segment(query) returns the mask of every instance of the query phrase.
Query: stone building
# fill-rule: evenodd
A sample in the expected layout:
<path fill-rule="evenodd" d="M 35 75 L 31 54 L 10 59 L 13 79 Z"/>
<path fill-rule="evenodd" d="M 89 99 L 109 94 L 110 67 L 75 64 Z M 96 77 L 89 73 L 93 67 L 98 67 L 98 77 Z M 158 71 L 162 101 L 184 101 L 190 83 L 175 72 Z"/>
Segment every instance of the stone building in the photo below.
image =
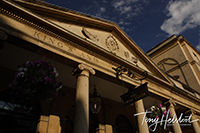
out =
<path fill-rule="evenodd" d="M 180 35 L 179 37 L 173 36 L 150 51 L 147 56 L 139 47 L 117 24 L 104 20 L 83 14 L 49 4 L 43 1 L 29 0 L 2 0 L 0 3 L 0 37 L 1 41 L 0 60 L 1 60 L 0 67 L 0 92 L 1 122 L 5 125 L 4 130 L 18 130 L 26 132 L 26 130 L 20 129 L 15 125 L 21 123 L 19 115 L 13 115 L 14 110 L 8 100 L 10 98 L 3 95 L 9 88 L 8 86 L 12 81 L 17 66 L 28 61 L 43 60 L 50 62 L 56 68 L 59 73 L 59 78 L 63 83 L 63 87 L 55 98 L 50 101 L 43 102 L 41 116 L 37 124 L 36 130 L 40 132 L 68 133 L 72 132 L 79 133 L 91 133 L 95 132 L 102 133 L 143 133 L 154 132 L 150 130 L 150 123 L 144 121 L 147 117 L 144 112 L 149 109 L 154 105 L 162 104 L 170 110 L 172 116 L 188 116 L 192 115 L 193 122 L 187 121 L 179 123 L 174 123 L 169 126 L 167 132 L 182 133 L 200 132 L 199 127 L 199 121 L 195 121 L 199 118 L 200 108 L 199 93 L 197 85 L 199 85 L 199 64 L 198 66 L 199 53 L 184 39 Z M 97 113 L 93 113 L 89 108 L 90 91 L 93 92 L 94 85 L 101 97 L 101 110 Z M 127 106 L 122 106 L 122 102 L 121 96 L 137 89 L 141 90 L 144 89 L 141 85 L 148 85 L 148 91 L 135 92 L 128 101 L 124 100 Z M 165 55 L 166 50 L 173 53 L 182 52 L 177 59 Z M 162 68 L 162 58 L 165 65 L 167 62 L 178 63 L 173 66 Z M 166 43 L 176 48 L 174 52 L 170 49 L 164 48 Z M 186 77 L 189 70 L 197 74 Z M 12 124 L 7 118 L 14 116 L 15 120 Z M 155 132 L 163 132 L 161 128 L 156 128 Z M 157 52 L 161 51 L 162 55 Z M 183 69 L 187 69 L 185 73 Z"/>
<path fill-rule="evenodd" d="M 147 53 L 154 62 L 166 73 L 172 77 L 183 83 L 186 88 L 186 86 L 192 88 L 191 91 L 196 92 L 200 93 L 200 66 L 199 68 L 200 62 L 200 55 L 198 51 L 183 37 L 181 35 L 179 36 L 174 35 L 159 44 L 147 52 Z"/>

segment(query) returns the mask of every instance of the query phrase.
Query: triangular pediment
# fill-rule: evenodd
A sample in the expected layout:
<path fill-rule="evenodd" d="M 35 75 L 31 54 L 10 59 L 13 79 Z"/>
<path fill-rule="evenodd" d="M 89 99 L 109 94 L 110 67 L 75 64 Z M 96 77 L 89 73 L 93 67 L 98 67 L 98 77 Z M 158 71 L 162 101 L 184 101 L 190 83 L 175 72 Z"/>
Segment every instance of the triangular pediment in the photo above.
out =
<path fill-rule="evenodd" d="M 121 62 L 125 62 L 125 63 L 145 71 L 165 81 L 170 82 L 167 76 L 163 73 L 161 71 L 153 62 L 139 47 L 133 40 L 129 38 L 127 34 L 122 31 L 119 26 L 112 22 L 107 21 L 96 18 L 86 15 L 78 13 L 54 6 L 48 4 L 43 2 L 37 2 L 33 0 L 28 2 L 21 0 L 17 0 L 16 3 L 20 6 L 19 10 L 23 12 L 29 12 L 29 15 L 33 15 L 35 19 L 39 19 L 39 20 L 43 25 L 48 24 L 51 28 L 55 30 L 57 29 L 61 31 L 65 34 L 69 34 L 78 40 L 83 40 L 89 43 L 87 45 L 93 44 L 98 51 L 101 52 L 110 53 L 109 58 L 114 58 L 113 59 L 117 58 Z"/>
<path fill-rule="evenodd" d="M 60 22 L 52 20 L 49 20 L 52 22 L 71 32 L 84 39 L 96 45 L 102 49 L 113 54 L 114 55 L 119 57 L 134 65 L 135 65 L 151 73 L 151 70 L 144 65 L 144 64 L 135 51 L 129 46 L 124 42 L 120 41 L 120 38 L 119 38 L 111 32 L 88 27 L 81 26 L 72 24 Z"/>

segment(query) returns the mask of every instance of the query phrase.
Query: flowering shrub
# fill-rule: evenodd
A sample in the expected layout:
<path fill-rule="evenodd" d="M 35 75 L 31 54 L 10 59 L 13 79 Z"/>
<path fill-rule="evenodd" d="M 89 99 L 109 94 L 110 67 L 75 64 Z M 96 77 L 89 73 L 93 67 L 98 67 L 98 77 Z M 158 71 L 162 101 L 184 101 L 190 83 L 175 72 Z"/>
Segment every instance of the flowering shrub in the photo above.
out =
<path fill-rule="evenodd" d="M 161 123 L 157 124 L 159 125 L 165 129 L 167 130 L 168 125 L 169 127 L 168 121 L 166 127 L 164 127 L 165 121 L 166 120 L 170 119 L 171 117 L 170 116 L 171 112 L 168 110 L 167 110 L 165 106 L 162 106 L 162 104 L 159 104 L 159 106 L 153 106 L 148 110 L 151 111 L 150 116 L 150 117 L 155 119 L 159 121 Z"/>
<path fill-rule="evenodd" d="M 55 67 L 52 66 L 48 63 L 44 61 L 33 61 L 31 62 L 29 61 L 19 66 L 15 75 L 14 81 L 9 85 L 12 89 L 13 94 L 19 96 L 20 99 L 29 101 L 32 100 L 41 101 L 51 99 L 58 94 L 59 88 L 60 90 L 62 86 L 62 82 L 58 82 L 58 77 L 57 79 L 58 73 Z"/>

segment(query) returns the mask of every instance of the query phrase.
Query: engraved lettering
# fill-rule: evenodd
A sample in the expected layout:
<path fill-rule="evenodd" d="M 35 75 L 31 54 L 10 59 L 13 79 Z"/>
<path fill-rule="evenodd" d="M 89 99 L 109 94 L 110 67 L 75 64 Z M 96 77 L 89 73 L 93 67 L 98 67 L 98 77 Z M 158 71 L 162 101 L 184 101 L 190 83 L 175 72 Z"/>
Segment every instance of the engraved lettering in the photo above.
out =
<path fill-rule="evenodd" d="M 35 37 L 39 38 L 39 35 L 40 33 L 36 31 L 35 32 L 33 36 L 37 36 Z"/>
<path fill-rule="evenodd" d="M 90 61 L 91 59 L 91 58 L 88 54 L 87 56 Z"/>
<path fill-rule="evenodd" d="M 93 61 L 93 62 L 98 63 L 98 61 L 94 56 Z"/>
<path fill-rule="evenodd" d="M 46 37 L 46 35 L 44 35 L 43 41 L 45 41 Z"/>
<path fill-rule="evenodd" d="M 82 58 L 86 59 L 95 63 L 99 63 L 98 62 L 97 58 L 94 57 L 90 55 L 82 53 L 81 56 Z"/>
<path fill-rule="evenodd" d="M 135 62 L 136 67 L 137 66 L 138 60 L 139 59 L 135 57 L 131 57 L 133 58 L 131 59 L 134 64 Z"/>
<path fill-rule="evenodd" d="M 44 34 L 37 31 L 35 31 L 33 35 L 34 37 L 38 38 L 42 41 L 47 42 L 45 43 L 49 43 L 49 45 L 53 45 L 59 48 L 62 48 L 63 49 L 65 45 L 66 49 L 64 49 L 64 51 L 62 52 L 67 54 L 67 52 L 73 52 L 74 48 L 74 47 L 70 45 L 66 45 L 62 42 L 54 38 Z M 89 54 L 82 52 L 81 55 L 78 56 L 83 57 L 81 58 L 85 59 L 92 62 L 97 63 L 99 62 L 97 58 Z"/>
<path fill-rule="evenodd" d="M 62 48 L 63 47 L 63 43 L 59 42 L 57 44 L 58 47 Z"/>
<path fill-rule="evenodd" d="M 51 38 L 49 38 L 49 43 L 54 44 L 54 42 L 54 41 L 56 41 Z"/>
<path fill-rule="evenodd" d="M 71 51 L 73 50 L 71 46 L 69 46 L 68 49 L 69 52 L 73 52 Z"/>
<path fill-rule="evenodd" d="M 80 55 L 84 58 L 85 58 L 84 53 L 83 53 Z"/>

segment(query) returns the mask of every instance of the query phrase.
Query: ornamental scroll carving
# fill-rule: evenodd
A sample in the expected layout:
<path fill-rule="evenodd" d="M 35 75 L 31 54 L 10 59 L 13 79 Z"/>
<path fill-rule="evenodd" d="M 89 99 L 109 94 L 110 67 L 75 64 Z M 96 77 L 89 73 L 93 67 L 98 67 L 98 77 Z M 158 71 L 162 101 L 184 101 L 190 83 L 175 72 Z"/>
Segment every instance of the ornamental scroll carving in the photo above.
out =
<path fill-rule="evenodd" d="M 148 74 L 148 72 L 147 71 L 143 71 L 140 75 L 141 76 L 136 75 L 133 71 L 128 68 L 128 67 L 122 65 L 116 68 L 111 68 L 116 71 L 116 76 L 119 80 L 119 76 L 123 74 L 133 79 L 142 81 L 143 80 L 147 78 Z"/>

